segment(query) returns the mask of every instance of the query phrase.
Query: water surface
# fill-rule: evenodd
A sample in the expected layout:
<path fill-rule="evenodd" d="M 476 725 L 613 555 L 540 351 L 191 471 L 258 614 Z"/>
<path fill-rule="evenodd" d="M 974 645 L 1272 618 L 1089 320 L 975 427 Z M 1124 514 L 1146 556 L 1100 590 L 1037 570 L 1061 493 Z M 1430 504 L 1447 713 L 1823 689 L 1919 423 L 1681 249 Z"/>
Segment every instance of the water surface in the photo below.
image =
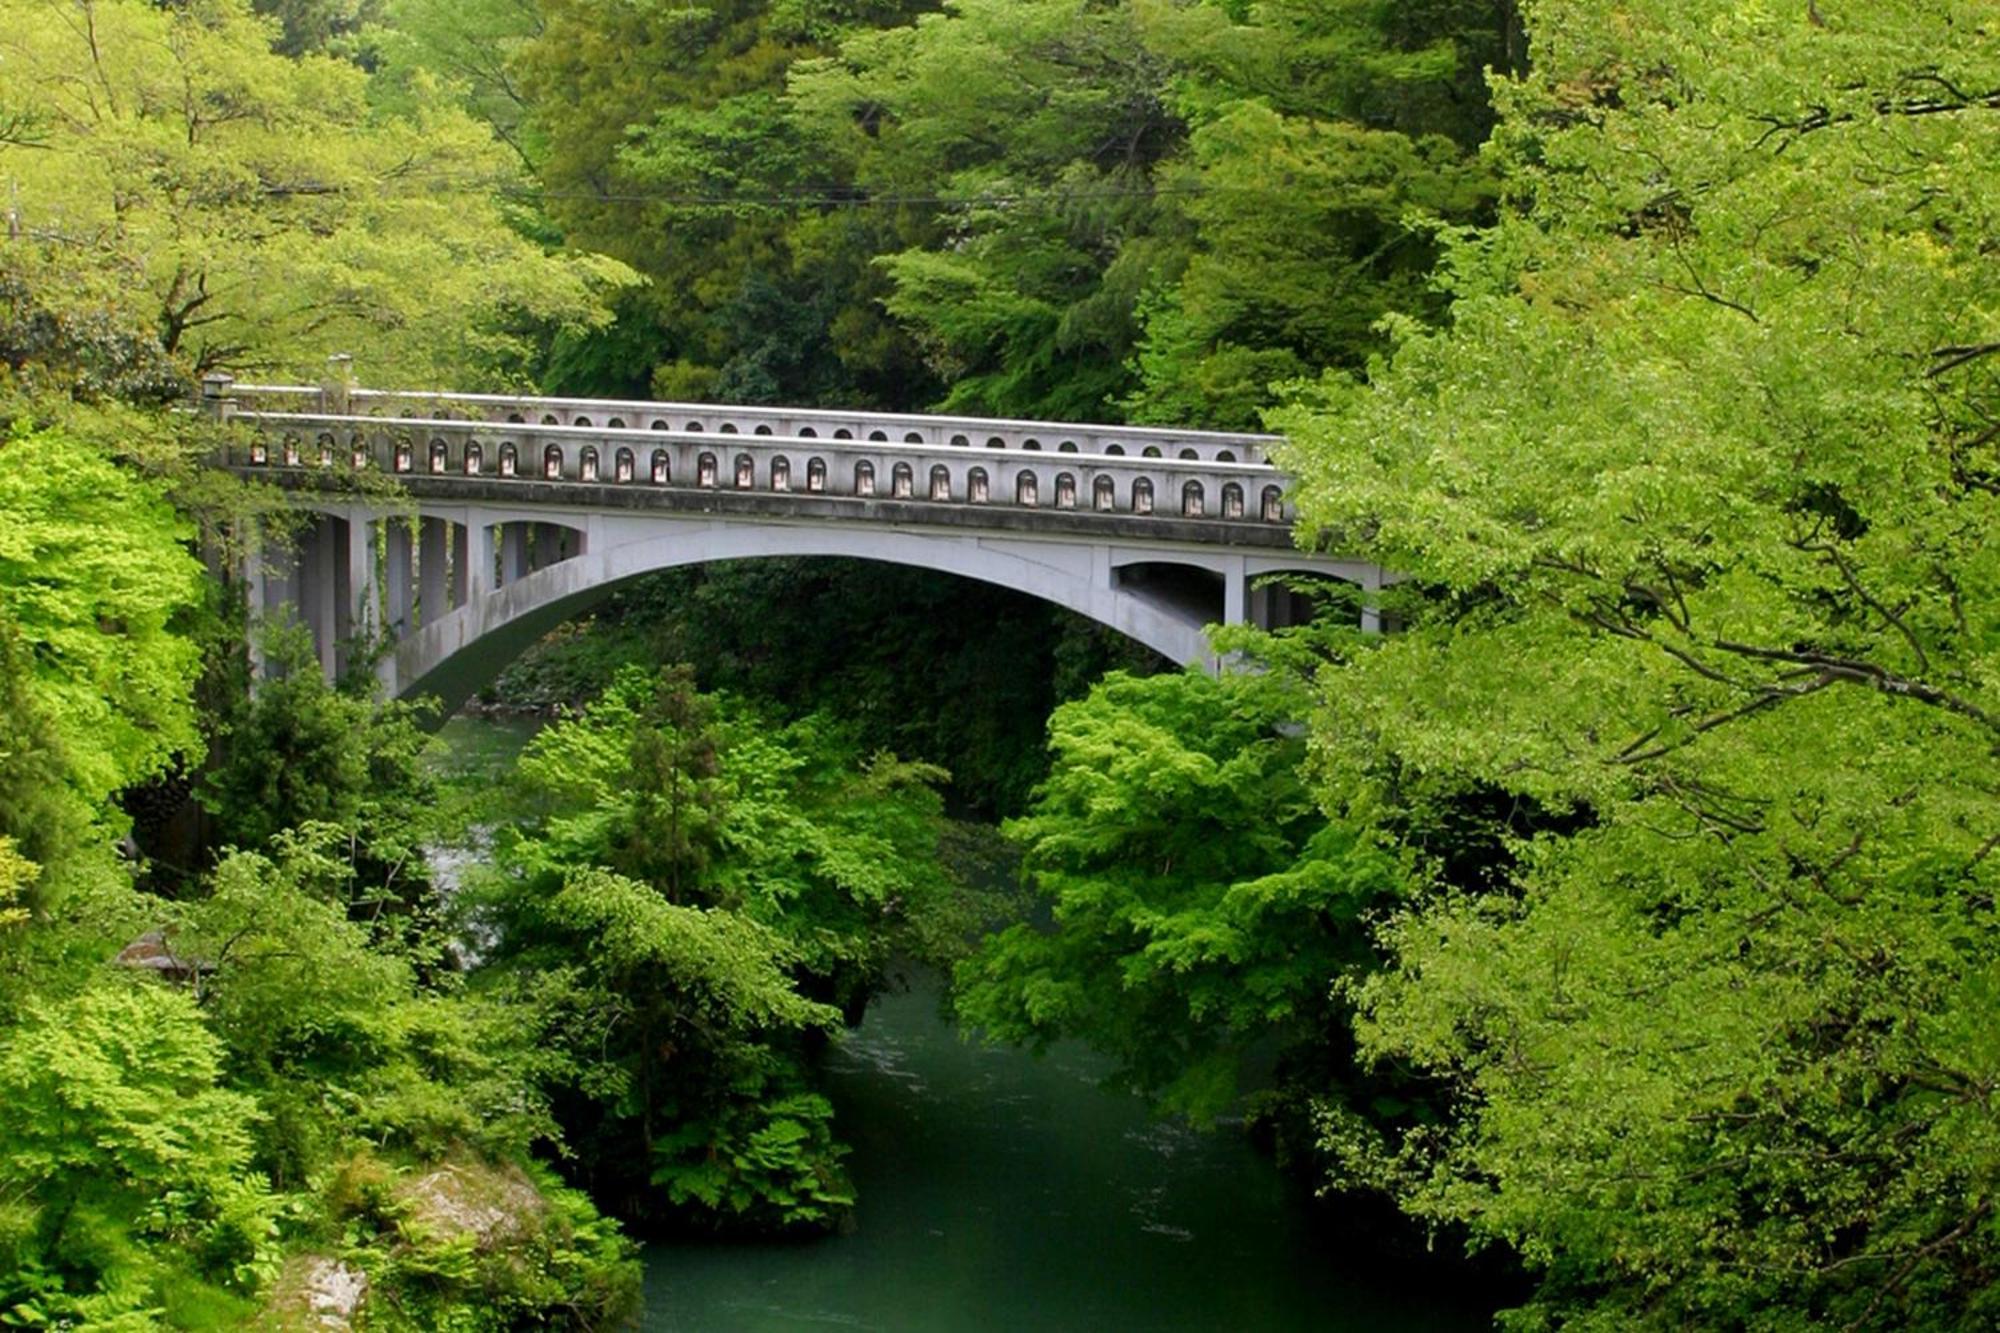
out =
<path fill-rule="evenodd" d="M 1448 1276 L 1428 1283 L 1333 1250 L 1263 1157 L 1232 1132 L 1202 1134 L 1151 1120 L 1137 1100 L 1101 1089 L 1102 1062 L 1073 1045 L 1037 1057 L 964 1043 L 938 1013 L 934 985 L 878 1000 L 862 1029 L 844 1039 L 832 1057 L 830 1086 L 860 1197 L 852 1234 L 787 1245 L 656 1245 L 646 1250 L 646 1330 L 725 1333 L 823 1328 L 957 1333 L 962 1330 L 1392 1330 L 1422 1333 L 1482 1329 L 1489 1323 L 1475 1299 L 1455 1296 Z"/>

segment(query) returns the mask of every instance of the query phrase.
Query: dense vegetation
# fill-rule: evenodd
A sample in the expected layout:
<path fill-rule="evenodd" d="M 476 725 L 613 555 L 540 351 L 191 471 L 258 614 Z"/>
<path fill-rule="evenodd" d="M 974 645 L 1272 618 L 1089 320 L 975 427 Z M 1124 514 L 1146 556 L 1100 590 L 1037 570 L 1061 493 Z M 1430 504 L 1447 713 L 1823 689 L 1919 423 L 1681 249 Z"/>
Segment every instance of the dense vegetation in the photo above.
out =
<path fill-rule="evenodd" d="M 580 0 L 0 0 L 0 918 L 0 1323 L 142 1328 L 282 1325 L 360 1290 L 371 1327 L 606 1326 L 632 1310 L 637 1276 L 619 1223 L 733 1235 L 825 1230 L 852 1201 L 815 1057 L 906 955 L 952 966 L 960 1015 L 998 1041 L 1089 1040 L 1163 1110 L 1205 1120 L 1247 1109 L 1312 1184 L 1392 1202 L 1446 1244 L 1500 1249 L 1534 1280 L 1516 1328 L 1987 1328 L 2000 1314 L 2000 994 L 2000 215 L 2000 26 L 1978 0 L 1803 4 L 1236 0 L 716 0 L 708 6 Z M 322 683 L 295 636 L 263 626 L 276 675 L 249 691 L 236 569 L 253 525 L 283 540 L 282 506 L 199 466 L 211 426 L 170 409 L 209 368 L 304 376 L 348 350 L 369 379 L 1282 428 L 1307 531 L 1397 570 L 1386 638 L 1325 624 L 1229 642 L 1257 668 L 1218 680 L 1156 669 L 1042 608 L 923 572 L 788 563 L 663 576 L 537 650 L 498 690 L 566 711 L 499 783 L 444 784 L 423 764 L 425 712 Z M 948 812 L 1003 817 L 1036 909 L 975 896 L 950 873 Z M 473 819 L 489 827 L 488 862 L 448 901 L 427 853 Z"/>

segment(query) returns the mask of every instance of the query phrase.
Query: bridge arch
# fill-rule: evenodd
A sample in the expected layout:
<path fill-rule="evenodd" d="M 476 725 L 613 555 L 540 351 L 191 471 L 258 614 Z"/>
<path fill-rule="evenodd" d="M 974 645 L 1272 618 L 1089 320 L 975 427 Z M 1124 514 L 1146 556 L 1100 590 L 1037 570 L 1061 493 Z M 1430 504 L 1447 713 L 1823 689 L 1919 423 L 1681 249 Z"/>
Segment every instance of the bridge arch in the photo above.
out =
<path fill-rule="evenodd" d="M 682 524 L 602 550 L 586 545 L 582 554 L 539 568 L 457 608 L 402 638 L 377 669 L 384 686 L 394 697 L 436 695 L 449 712 L 489 682 L 521 652 L 559 624 L 589 609 L 621 586 L 658 571 L 690 565 L 775 557 L 846 557 L 945 572 L 1036 596 L 1107 626 L 1180 663 L 1210 661 L 1202 618 L 1145 598 L 1111 580 L 1093 580 L 1087 547 L 1066 567 L 1031 549 L 1007 550 L 994 543 L 972 543 L 922 532 L 770 523 L 733 523 L 728 528 Z"/>

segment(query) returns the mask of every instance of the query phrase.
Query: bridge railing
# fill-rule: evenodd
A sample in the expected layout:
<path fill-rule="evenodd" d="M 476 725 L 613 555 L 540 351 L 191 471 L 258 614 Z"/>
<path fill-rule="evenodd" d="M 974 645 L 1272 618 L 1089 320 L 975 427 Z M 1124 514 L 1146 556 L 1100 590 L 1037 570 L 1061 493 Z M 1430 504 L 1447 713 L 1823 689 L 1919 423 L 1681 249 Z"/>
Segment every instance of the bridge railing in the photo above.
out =
<path fill-rule="evenodd" d="M 309 386 L 236 384 L 230 388 L 243 408 L 298 412 L 319 412 L 429 420 L 475 420 L 500 425 L 584 426 L 977 448 L 1179 459 L 1183 461 L 1262 463 L 1276 437 L 1249 433 L 1179 430 L 1155 427 L 798 408 L 480 394 L 455 394 Z"/>
<path fill-rule="evenodd" d="M 353 412 L 232 410 L 232 418 L 253 432 L 230 460 L 254 469 L 375 470 L 406 477 L 468 477 L 574 485 L 582 493 L 606 487 L 697 490 L 1215 520 L 1261 526 L 1289 525 L 1294 516 L 1285 494 L 1287 477 L 1263 461 L 1084 451 L 1084 439 L 1057 437 L 1074 449 L 951 445 L 948 426 L 935 427 L 947 442 L 903 441 L 794 433 L 672 429 L 664 423 L 610 425 L 612 405 L 593 402 L 570 413 L 570 423 L 516 422 L 486 418 L 377 416 Z M 238 386 L 251 403 L 317 391 L 271 386 Z"/>

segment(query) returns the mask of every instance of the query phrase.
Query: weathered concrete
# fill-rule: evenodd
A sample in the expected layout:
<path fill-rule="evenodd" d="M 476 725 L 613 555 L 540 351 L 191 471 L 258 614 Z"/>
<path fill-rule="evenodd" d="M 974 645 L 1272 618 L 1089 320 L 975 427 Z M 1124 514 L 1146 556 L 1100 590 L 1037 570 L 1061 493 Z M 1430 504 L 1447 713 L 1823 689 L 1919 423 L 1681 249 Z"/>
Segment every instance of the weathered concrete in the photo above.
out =
<path fill-rule="evenodd" d="M 1254 590 L 1251 581 L 1271 572 L 1306 571 L 1376 588 L 1382 575 L 1373 564 L 1293 549 L 1285 477 L 1264 460 L 1269 437 L 1103 426 L 757 408 L 313 390 L 209 382 L 209 409 L 251 427 L 251 440 L 227 462 L 294 491 L 299 506 L 318 511 L 294 563 L 254 571 L 251 584 L 267 617 L 301 608 L 329 672 L 345 664 L 349 641 L 388 640 L 375 670 L 391 695 L 433 694 L 454 708 L 541 634 L 631 580 L 661 569 L 736 558 L 840 556 L 940 570 L 1035 595 L 1116 629 L 1175 661 L 1216 667 L 1202 634 L 1208 623 L 1267 623 L 1278 600 Z"/>

